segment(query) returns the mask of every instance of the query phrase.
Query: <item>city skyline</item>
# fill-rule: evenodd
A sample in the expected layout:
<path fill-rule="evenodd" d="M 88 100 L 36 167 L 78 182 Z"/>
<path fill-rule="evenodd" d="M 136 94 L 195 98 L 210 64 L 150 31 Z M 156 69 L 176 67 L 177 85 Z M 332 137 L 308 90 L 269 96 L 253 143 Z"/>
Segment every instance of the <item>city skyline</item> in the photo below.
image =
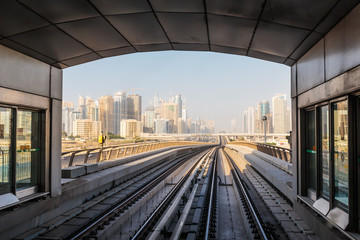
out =
<path fill-rule="evenodd" d="M 290 104 L 288 107 L 288 102 L 287 95 L 282 93 L 277 93 L 269 100 L 259 100 L 256 106 L 248 106 L 243 114 L 243 118 L 242 133 L 263 133 L 266 131 L 268 133 L 282 134 L 291 132 L 291 111 Z M 232 129 L 236 128 L 235 119 L 232 119 L 231 123 Z"/>
<path fill-rule="evenodd" d="M 250 105 L 255 105 L 259 100 L 259 96 L 263 99 L 270 99 L 275 93 L 280 92 L 290 95 L 290 69 L 285 66 L 256 59 L 226 54 L 198 52 L 189 52 L 171 51 L 163 52 L 138 53 L 101 60 L 77 66 L 64 70 L 64 100 L 76 101 L 78 94 L 95 98 L 105 95 L 111 95 L 114 91 L 139 88 L 136 92 L 143 97 L 143 104 L 145 108 L 153 100 L 155 92 L 164 97 L 180 93 L 185 96 L 189 106 L 188 114 L 195 118 L 206 118 L 215 120 L 216 132 L 224 131 L 230 132 L 230 120 L 234 118 L 241 119 L 243 111 Z"/>
<path fill-rule="evenodd" d="M 102 96 L 95 100 L 88 96 L 83 96 L 79 95 L 77 105 L 76 103 L 64 100 L 62 104 L 62 129 L 64 136 L 72 135 L 87 139 L 94 139 L 101 134 L 129 138 L 139 137 L 148 134 L 175 134 L 198 133 L 214 133 L 214 121 L 207 119 L 192 119 L 187 112 L 187 107 L 181 94 L 169 96 L 167 100 L 162 98 L 155 93 L 153 102 L 145 108 L 142 102 L 142 96 L 133 93 L 127 94 L 123 91 L 118 91 L 110 95 Z"/>

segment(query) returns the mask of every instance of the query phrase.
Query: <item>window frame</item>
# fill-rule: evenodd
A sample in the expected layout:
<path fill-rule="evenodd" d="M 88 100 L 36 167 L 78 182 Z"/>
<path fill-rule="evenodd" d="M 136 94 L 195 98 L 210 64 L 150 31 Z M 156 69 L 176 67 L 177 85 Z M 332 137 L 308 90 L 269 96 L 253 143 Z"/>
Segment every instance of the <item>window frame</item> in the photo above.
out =
<path fill-rule="evenodd" d="M 309 185 L 309 180 L 307 176 L 309 167 L 307 158 L 305 157 L 307 156 L 306 151 L 307 145 L 306 141 L 308 136 L 307 137 L 308 132 L 306 127 L 308 122 L 308 114 L 313 111 L 315 115 L 314 118 L 315 124 L 314 122 L 315 132 L 315 140 L 314 138 L 316 151 L 315 154 L 315 161 L 317 161 L 317 136 L 316 131 L 317 133 L 316 118 L 316 110 L 315 106 L 312 106 L 307 108 L 303 109 L 303 140 L 303 145 L 304 147 L 302 151 L 303 157 L 303 167 L 304 171 L 303 180 L 303 195 L 307 197 L 313 201 L 315 201 L 317 197 L 317 180 L 318 176 L 317 167 L 317 163 L 315 163 L 315 181 L 316 181 L 315 185 L 315 189 L 310 188 Z M 312 197 L 314 194 L 315 200 Z"/>
<path fill-rule="evenodd" d="M 331 145 L 331 112 L 330 103 L 331 102 L 328 101 L 318 104 L 315 105 L 315 111 L 316 117 L 315 115 L 316 134 L 317 138 L 316 141 L 316 146 L 317 150 L 316 154 L 317 178 L 317 184 L 316 199 L 322 198 L 328 201 L 330 200 L 331 196 L 331 167 L 330 167 L 332 159 L 331 156 L 331 150 L 332 152 Z M 322 144 L 320 134 L 322 130 L 321 126 L 320 126 L 322 118 L 321 117 L 321 108 L 326 106 L 328 107 L 329 115 L 329 123 L 328 121 L 329 129 L 329 182 L 329 196 L 328 198 L 324 196 L 323 197 L 322 180 L 322 148 Z"/>
<path fill-rule="evenodd" d="M 330 143 L 330 158 L 331 160 L 329 166 L 331 170 L 329 178 L 330 180 L 330 192 L 329 190 L 330 209 L 337 207 L 349 214 L 350 204 L 350 191 L 351 193 L 350 186 L 350 164 L 351 156 L 350 154 L 351 150 L 350 143 L 351 143 L 350 139 L 350 135 L 352 128 L 350 128 L 350 118 L 349 113 L 350 105 L 349 107 L 350 101 L 349 96 L 346 96 L 334 99 L 329 102 L 330 120 L 330 137 L 329 135 Z M 338 103 L 343 101 L 347 101 L 347 111 L 348 117 L 347 115 L 348 127 L 348 143 L 347 141 L 348 147 L 348 164 L 349 162 L 348 169 L 349 169 L 348 176 L 349 185 L 348 188 L 348 206 L 335 199 L 335 166 L 334 137 L 334 104 Z"/>
<path fill-rule="evenodd" d="M 45 172 L 45 147 L 46 129 L 45 125 L 46 119 L 46 109 L 22 106 L 17 106 L 0 103 L 0 107 L 7 108 L 11 109 L 11 134 L 9 154 L 10 172 L 11 189 L 10 193 L 15 195 L 20 199 L 27 196 L 43 191 L 45 179 L 44 180 Z M 36 112 L 39 114 L 39 125 L 40 145 L 39 164 L 38 168 L 37 185 L 33 186 L 23 189 L 18 190 L 16 184 L 16 172 L 17 148 L 16 150 L 17 142 L 17 119 L 19 110 L 23 111 L 27 111 Z"/>

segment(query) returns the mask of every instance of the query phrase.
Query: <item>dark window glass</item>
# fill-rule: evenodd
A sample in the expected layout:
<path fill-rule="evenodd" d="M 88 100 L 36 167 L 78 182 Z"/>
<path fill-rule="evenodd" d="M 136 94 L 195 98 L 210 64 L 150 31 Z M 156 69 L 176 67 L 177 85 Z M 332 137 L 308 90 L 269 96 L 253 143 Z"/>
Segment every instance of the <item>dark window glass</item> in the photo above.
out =
<path fill-rule="evenodd" d="M 307 188 L 312 190 L 316 190 L 316 156 L 315 125 L 315 111 L 308 111 L 306 114 L 306 137 L 305 135 L 306 141 L 305 153 L 306 169 L 306 174 Z"/>
<path fill-rule="evenodd" d="M 11 114 L 12 112 L 10 108 L 6 108 L 0 107 L 0 194 L 10 193 L 11 189 L 11 177 L 10 173 L 11 169 L 10 164 L 10 156 L 11 134 Z"/>
<path fill-rule="evenodd" d="M 330 144 L 329 139 L 329 108 L 328 106 L 324 106 L 320 108 L 320 133 L 321 155 L 320 157 L 321 161 L 321 195 L 327 199 L 329 198 L 329 162 L 330 158 L 329 145 Z"/>
<path fill-rule="evenodd" d="M 40 115 L 38 112 L 26 111 L 19 110 L 17 114 L 17 131 L 16 166 L 16 187 L 18 190 L 29 187 L 35 186 L 38 184 L 40 161 L 40 133 L 39 129 L 40 119 L 39 120 Z"/>
<path fill-rule="evenodd" d="M 335 200 L 336 200 L 346 206 L 348 206 L 348 198 L 349 188 L 348 190 L 349 182 L 349 175 L 348 144 L 348 112 L 347 101 L 341 101 L 343 102 L 334 103 L 333 106 L 334 132 L 334 174 L 335 196 Z"/>

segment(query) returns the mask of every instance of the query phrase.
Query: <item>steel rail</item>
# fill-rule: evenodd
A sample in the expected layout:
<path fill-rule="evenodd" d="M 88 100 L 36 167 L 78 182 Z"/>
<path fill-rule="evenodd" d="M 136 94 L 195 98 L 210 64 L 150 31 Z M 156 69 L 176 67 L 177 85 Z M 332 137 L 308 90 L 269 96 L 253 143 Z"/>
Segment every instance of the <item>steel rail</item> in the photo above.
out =
<path fill-rule="evenodd" d="M 130 197 L 110 208 L 105 213 L 100 216 L 94 221 L 81 230 L 73 236 L 68 239 L 72 240 L 79 239 L 86 236 L 90 235 L 92 230 L 96 230 L 100 226 L 102 225 L 112 217 L 119 213 L 121 209 L 125 208 L 128 205 L 140 197 L 145 194 L 155 186 L 165 179 L 165 178 L 180 166 L 187 161 L 192 157 L 204 150 L 193 152 L 179 158 L 179 162 L 161 174 L 141 188 L 134 191 L 133 193 L 129 194 Z"/>
<path fill-rule="evenodd" d="M 235 163 L 231 157 L 224 151 L 223 152 L 232 170 L 231 172 L 233 173 L 234 179 L 238 187 L 238 189 L 242 192 L 238 192 L 244 197 L 245 202 L 249 209 L 256 226 L 260 235 L 261 239 L 266 240 L 268 240 L 268 238 L 260 220 L 261 219 L 257 214 L 248 194 L 240 177 L 238 172 L 237 172 Z"/>
<path fill-rule="evenodd" d="M 217 174 L 216 170 L 217 166 L 218 150 L 216 150 L 215 154 L 213 159 L 214 159 L 212 169 L 211 183 L 210 196 L 208 208 L 206 224 L 205 239 L 206 240 L 208 240 L 210 228 L 211 216 L 212 207 L 213 201 L 214 195 L 215 181 L 216 183 Z"/>
<path fill-rule="evenodd" d="M 197 160 L 193 165 L 185 174 L 176 185 L 167 195 L 146 221 L 140 228 L 131 238 L 131 240 L 142 239 L 144 239 L 143 236 L 146 231 L 157 218 L 167 207 L 170 202 L 176 195 L 196 167 L 200 161 L 206 159 L 206 158 L 211 152 L 211 150 L 210 150 Z"/>

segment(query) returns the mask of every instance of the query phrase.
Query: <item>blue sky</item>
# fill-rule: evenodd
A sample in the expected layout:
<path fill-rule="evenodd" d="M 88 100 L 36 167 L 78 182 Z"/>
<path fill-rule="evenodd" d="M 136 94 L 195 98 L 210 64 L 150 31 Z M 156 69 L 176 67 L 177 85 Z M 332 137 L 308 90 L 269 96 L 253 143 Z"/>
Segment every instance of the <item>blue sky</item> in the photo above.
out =
<path fill-rule="evenodd" d="M 270 100 L 275 93 L 286 93 L 289 99 L 290 87 L 290 68 L 284 65 L 269 62 L 248 57 L 210 52 L 165 51 L 161 52 L 138 53 L 108 58 L 64 69 L 64 80 L 63 99 L 77 103 L 78 95 L 89 96 L 95 99 L 104 95 L 112 95 L 119 90 L 141 88 L 135 92 L 143 96 L 143 107 L 148 106 L 156 92 L 166 100 L 170 94 L 180 94 L 186 99 L 189 116 L 193 118 L 206 118 L 215 120 L 216 131 L 230 130 L 230 121 L 234 118 L 241 119 L 244 111 L 248 106 L 255 106 L 259 100 Z"/>

